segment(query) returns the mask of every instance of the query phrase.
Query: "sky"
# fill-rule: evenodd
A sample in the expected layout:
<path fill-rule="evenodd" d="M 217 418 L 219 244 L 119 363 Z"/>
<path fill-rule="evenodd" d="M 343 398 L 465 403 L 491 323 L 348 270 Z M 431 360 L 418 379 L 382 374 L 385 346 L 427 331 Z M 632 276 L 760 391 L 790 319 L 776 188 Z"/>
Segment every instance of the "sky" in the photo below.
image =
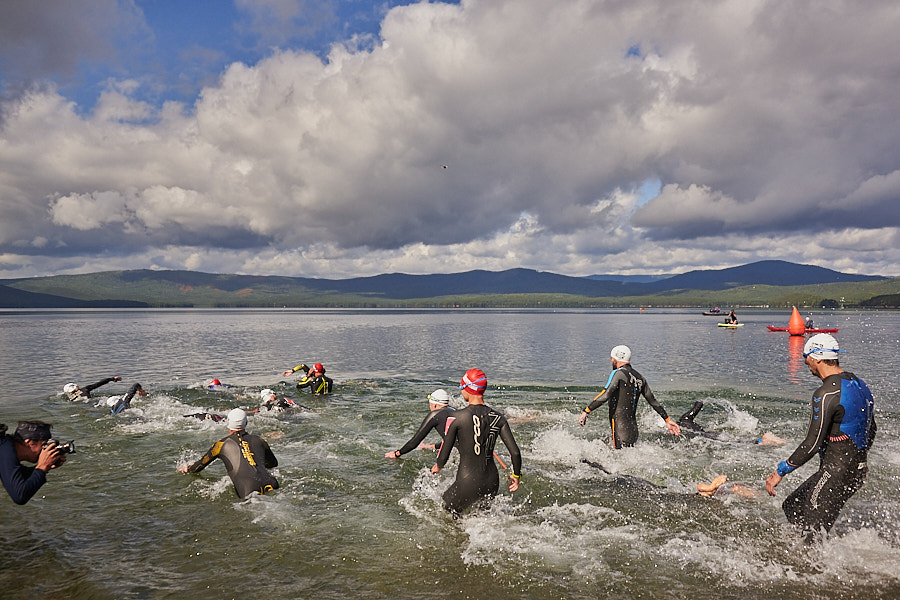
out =
<path fill-rule="evenodd" d="M 0 279 L 131 269 L 183 269 L 217 273 L 344 278 L 390 273 L 420 274 L 525 268 L 576 276 L 596 274 L 671 274 L 776 259 L 863 274 L 900 277 L 900 4 L 893 0 L 683 0 L 463 0 L 459 3 L 346 0 L 0 0 Z"/>

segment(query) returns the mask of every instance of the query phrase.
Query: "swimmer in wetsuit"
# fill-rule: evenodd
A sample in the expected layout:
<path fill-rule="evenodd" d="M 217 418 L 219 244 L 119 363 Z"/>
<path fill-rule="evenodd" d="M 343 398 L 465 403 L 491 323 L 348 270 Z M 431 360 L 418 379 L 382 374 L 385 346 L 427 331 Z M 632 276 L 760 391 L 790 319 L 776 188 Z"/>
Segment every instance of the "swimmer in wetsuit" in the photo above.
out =
<path fill-rule="evenodd" d="M 264 493 L 279 488 L 278 480 L 266 469 L 277 467 L 278 462 L 267 443 L 258 436 L 246 432 L 247 415 L 244 410 L 236 408 L 229 412 L 226 422 L 230 435 L 216 442 L 203 457 L 190 465 L 177 469 L 182 473 L 197 473 L 202 470 L 217 458 L 222 460 L 233 483 L 235 491 L 240 498 L 244 499 L 254 492 Z"/>
<path fill-rule="evenodd" d="M 679 419 L 677 423 L 682 432 L 689 431 L 713 439 L 718 439 L 719 433 L 709 432 L 703 429 L 700 425 L 696 424 L 694 420 L 704 406 L 703 400 L 697 400 L 689 411 L 685 412 Z"/>
<path fill-rule="evenodd" d="M 274 411 L 278 412 L 298 406 L 295 402 L 286 397 L 278 398 L 273 390 L 267 388 L 260 391 L 261 404 L 259 410 Z"/>
<path fill-rule="evenodd" d="M 73 401 L 84 400 L 92 398 L 91 392 L 96 389 L 111 382 L 117 382 L 121 380 L 121 376 L 115 376 L 106 378 L 87 386 L 81 387 L 74 383 L 69 383 L 64 386 L 63 390 L 69 400 Z"/>
<path fill-rule="evenodd" d="M 614 370 L 610 375 L 605 389 L 584 409 L 579 418 L 579 425 L 584 426 L 590 413 L 604 403 L 609 402 L 609 416 L 614 448 L 618 449 L 634 445 L 638 438 L 638 430 L 636 417 L 637 401 L 642 394 L 652 408 L 662 417 L 669 432 L 675 435 L 680 435 L 680 427 L 668 416 L 666 411 L 656 399 L 649 387 L 645 378 L 630 365 L 631 351 L 627 346 L 621 345 L 613 348 L 611 352 L 611 363 Z"/>
<path fill-rule="evenodd" d="M 842 507 L 864 483 L 868 470 L 866 454 L 874 441 L 877 427 L 874 417 L 874 399 L 866 384 L 852 373 L 846 372 L 839 365 L 838 354 L 840 350 L 836 339 L 828 334 L 817 334 L 806 341 L 803 354 L 811 373 L 822 380 L 822 385 L 814 392 L 811 403 L 811 417 L 806 437 L 788 459 L 780 463 L 766 479 L 766 490 L 772 496 L 783 477 L 819 454 L 820 465 L 818 470 L 787 497 L 782 506 L 788 521 L 797 526 L 806 534 L 806 541 L 810 542 L 817 530 L 830 531 Z"/>
<path fill-rule="evenodd" d="M 499 488 L 499 475 L 494 459 L 494 447 L 498 437 L 503 441 L 511 456 L 512 470 L 507 490 L 514 492 L 518 489 L 521 475 L 521 454 L 504 415 L 484 404 L 483 396 L 487 383 L 485 374 L 480 369 L 470 369 L 462 378 L 460 386 L 463 397 L 469 402 L 467 407 L 457 411 L 449 427 L 435 465 L 430 469 L 433 474 L 439 473 L 449 459 L 452 448 L 457 444 L 460 457 L 456 479 L 442 496 L 444 507 L 455 514 L 466 509 L 480 499 L 495 496 Z"/>
<path fill-rule="evenodd" d="M 124 397 L 114 396 L 107 398 L 106 405 L 110 407 L 110 412 L 113 414 L 117 414 L 130 408 L 130 403 L 134 396 L 147 397 L 147 392 L 142 387 L 140 383 L 134 383 Z"/>
<path fill-rule="evenodd" d="M 285 370 L 282 374 L 285 378 L 298 371 L 303 370 L 305 374 L 296 384 L 297 390 L 302 390 L 308 387 L 313 394 L 327 394 L 332 392 L 333 384 L 333 380 L 329 377 L 325 376 L 325 369 L 322 363 L 317 363 L 311 368 L 302 363 L 289 370 Z"/>
<path fill-rule="evenodd" d="M 397 458 L 417 448 L 421 448 L 434 450 L 439 448 L 432 444 L 422 444 L 422 442 L 432 429 L 436 430 L 443 442 L 449 425 L 454 421 L 455 409 L 449 406 L 450 396 L 444 389 L 438 389 L 428 395 L 430 412 L 422 422 L 416 434 L 399 449 L 385 453 L 385 458 Z"/>

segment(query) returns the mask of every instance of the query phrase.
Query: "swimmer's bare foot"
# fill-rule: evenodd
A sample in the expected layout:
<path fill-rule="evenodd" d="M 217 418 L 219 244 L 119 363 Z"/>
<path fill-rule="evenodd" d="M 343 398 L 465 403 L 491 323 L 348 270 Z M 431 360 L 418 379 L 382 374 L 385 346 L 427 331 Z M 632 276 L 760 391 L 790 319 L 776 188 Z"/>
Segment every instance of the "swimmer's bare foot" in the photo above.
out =
<path fill-rule="evenodd" d="M 727 476 L 723 474 L 713 479 L 711 483 L 707 484 L 701 483 L 697 485 L 698 492 L 701 496 L 710 497 L 727 481 Z"/>

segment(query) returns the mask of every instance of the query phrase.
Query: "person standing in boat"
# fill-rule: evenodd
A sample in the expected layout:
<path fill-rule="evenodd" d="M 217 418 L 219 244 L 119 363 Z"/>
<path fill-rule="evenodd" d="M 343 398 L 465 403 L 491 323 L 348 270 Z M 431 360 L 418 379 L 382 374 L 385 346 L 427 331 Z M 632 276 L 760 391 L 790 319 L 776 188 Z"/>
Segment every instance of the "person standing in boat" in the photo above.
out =
<path fill-rule="evenodd" d="M 638 438 L 638 429 L 636 415 L 637 402 L 641 394 L 656 412 L 664 419 L 667 430 L 674 435 L 681 435 L 680 426 L 669 417 L 666 411 L 652 393 L 645 378 L 630 365 L 631 351 L 627 346 L 620 345 L 613 348 L 610 355 L 613 369 L 606 384 L 606 389 L 593 400 L 582 412 L 579 418 L 579 425 L 584 426 L 590 413 L 604 403 L 609 402 L 609 418 L 611 427 L 613 446 L 617 449 L 634 445 Z"/>

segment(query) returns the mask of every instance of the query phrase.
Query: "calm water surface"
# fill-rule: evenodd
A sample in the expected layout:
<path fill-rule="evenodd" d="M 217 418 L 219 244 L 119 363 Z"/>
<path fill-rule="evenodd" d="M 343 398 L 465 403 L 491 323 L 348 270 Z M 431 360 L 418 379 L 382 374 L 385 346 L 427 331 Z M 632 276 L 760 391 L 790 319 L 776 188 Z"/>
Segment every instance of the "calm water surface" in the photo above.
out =
<path fill-rule="evenodd" d="M 814 461 L 784 479 L 777 498 L 697 497 L 694 487 L 720 473 L 761 491 L 764 477 L 795 448 L 806 431 L 808 400 L 817 383 L 802 363 L 802 339 L 766 331 L 765 324 L 787 325 L 788 313 L 742 311 L 743 328 L 727 331 L 697 311 L 526 311 L 165 310 L 161 311 L 0 311 L 0 423 L 38 417 L 52 422 L 57 437 L 77 440 L 78 451 L 24 508 L 1 498 L 0 596 L 34 598 L 492 598 L 900 598 L 900 534 L 895 524 L 900 512 L 900 380 L 900 313 L 839 311 L 813 313 L 819 327 L 839 327 L 843 366 L 866 380 L 875 394 L 879 430 L 867 484 L 845 507 L 828 542 L 804 548 L 786 524 L 779 503 L 815 469 Z M 480 366 L 489 375 L 488 403 L 505 411 L 524 455 L 524 477 L 520 492 L 498 496 L 490 509 L 453 520 L 440 508 L 440 495 L 451 482 L 456 460 L 437 478 L 428 474 L 435 453 L 417 450 L 394 462 L 382 456 L 408 439 L 428 410 L 424 395 L 441 386 L 452 392 L 464 370 Z M 183 414 L 255 407 L 261 387 L 275 387 L 311 409 L 251 417 L 248 430 L 265 435 L 279 459 L 280 491 L 238 502 L 222 465 L 216 462 L 197 477 L 176 474 L 177 466 L 200 456 L 226 430 Z M 601 413 L 579 428 L 576 416 L 609 376 L 609 348 L 622 342 L 632 347 L 634 366 L 645 375 L 664 406 L 676 418 L 698 399 L 707 401 L 697 423 L 723 433 L 722 439 L 665 436 L 661 421 L 645 403 L 640 409 L 641 442 L 617 453 L 607 447 L 609 428 Z M 124 379 L 99 390 L 114 395 L 139 380 L 151 394 L 115 418 L 90 403 L 70 403 L 58 395 L 67 381 L 86 384 L 113 374 Z M 336 382 L 335 394 L 325 400 L 297 394 L 279 373 L 301 362 L 323 362 Z M 789 441 L 786 447 L 759 447 L 749 442 L 769 430 Z M 213 393 L 202 386 L 212 376 L 232 385 L 230 392 Z M 582 457 L 603 464 L 615 477 L 580 462 Z"/>

